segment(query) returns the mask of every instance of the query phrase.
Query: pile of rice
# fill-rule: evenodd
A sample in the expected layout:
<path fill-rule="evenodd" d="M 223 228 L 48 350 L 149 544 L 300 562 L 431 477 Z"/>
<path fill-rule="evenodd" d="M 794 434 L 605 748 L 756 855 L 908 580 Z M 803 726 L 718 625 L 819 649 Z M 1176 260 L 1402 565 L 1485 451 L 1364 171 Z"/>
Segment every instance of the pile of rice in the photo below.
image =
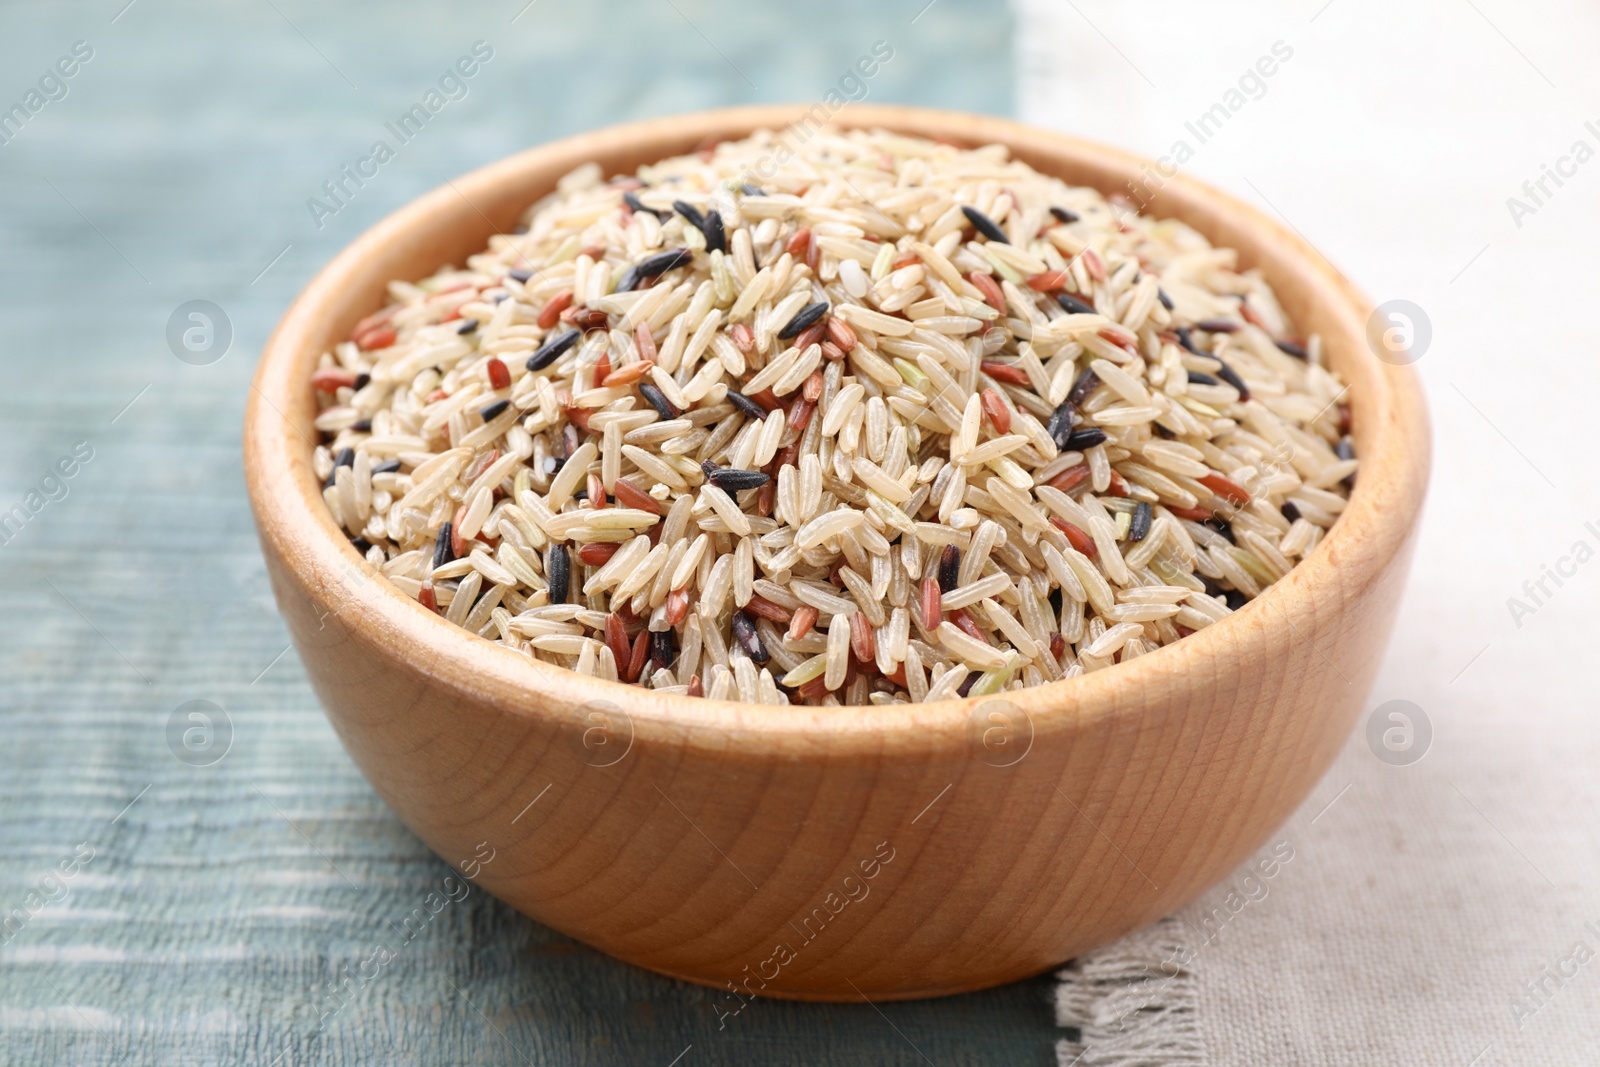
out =
<path fill-rule="evenodd" d="M 659 690 L 772 704 L 879 704 L 992 694 L 1070 677 L 1142 655 L 1228 616 L 1307 556 L 1342 512 L 1355 471 L 1341 381 L 1323 366 L 1318 338 L 1298 338 L 1264 280 L 1182 223 L 1139 216 L 1125 204 L 1037 173 L 994 145 L 972 150 L 886 133 L 823 129 L 786 155 L 768 130 L 606 181 L 596 165 L 579 168 L 485 251 L 420 282 L 391 282 L 392 301 L 322 359 L 312 379 L 321 405 L 315 465 L 328 509 L 373 567 L 433 612 L 534 659 Z"/>

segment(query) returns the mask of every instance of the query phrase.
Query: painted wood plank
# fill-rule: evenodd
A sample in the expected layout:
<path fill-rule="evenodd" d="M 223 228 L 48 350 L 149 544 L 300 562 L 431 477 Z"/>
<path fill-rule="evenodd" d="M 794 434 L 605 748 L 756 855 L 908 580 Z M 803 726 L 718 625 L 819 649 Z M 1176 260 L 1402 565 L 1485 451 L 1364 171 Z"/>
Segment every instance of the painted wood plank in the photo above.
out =
<path fill-rule="evenodd" d="M 526 919 L 462 885 L 390 815 L 347 760 L 302 676 L 266 587 L 239 475 L 238 417 L 256 351 L 287 299 L 338 247 L 389 210 L 451 175 L 537 141 L 623 119 L 725 103 L 820 98 L 877 39 L 891 42 L 896 57 L 863 88 L 868 97 L 1004 113 L 1011 109 L 1010 17 L 980 0 L 796 7 L 696 1 L 587 5 L 511 2 L 476 6 L 149 3 L 12 6 L 0 19 L 1 99 L 8 103 L 80 40 L 94 53 L 0 153 L 5 388 L 0 391 L 0 511 L 39 493 L 40 510 L 0 543 L 0 885 L 0 914 L 21 912 L 0 935 L 0 1060 L 19 1063 L 471 1064 L 922 1063 L 1053 1063 L 1048 983 L 1039 981 L 952 1000 L 883 1006 L 762 1003 L 720 1020 L 708 991 L 626 967 Z M 409 145 L 318 229 L 305 203 L 481 38 L 495 55 Z M 234 333 L 228 354 L 204 367 L 174 359 L 164 335 L 172 309 L 194 298 L 223 307 Z M 210 767 L 180 763 L 169 746 L 169 719 L 191 700 L 215 703 L 232 731 L 227 754 Z M 77 448 L 90 457 L 57 483 L 46 477 Z"/>

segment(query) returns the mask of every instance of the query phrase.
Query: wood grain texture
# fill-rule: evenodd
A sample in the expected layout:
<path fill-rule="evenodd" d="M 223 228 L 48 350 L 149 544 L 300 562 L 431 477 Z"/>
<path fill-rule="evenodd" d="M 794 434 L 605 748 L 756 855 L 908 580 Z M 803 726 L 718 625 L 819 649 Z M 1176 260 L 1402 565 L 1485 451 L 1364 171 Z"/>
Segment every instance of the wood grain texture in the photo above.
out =
<path fill-rule="evenodd" d="M 542 666 L 445 623 L 375 576 L 332 526 L 310 469 L 311 365 L 380 301 L 384 282 L 460 261 L 576 164 L 596 159 L 609 172 L 795 117 L 795 108 L 744 108 L 615 127 L 534 149 L 455 180 L 384 220 L 343 252 L 300 295 L 264 351 L 246 416 L 246 474 L 273 588 L 309 676 L 353 759 L 409 827 L 449 862 L 465 861 L 486 840 L 497 854 L 478 884 L 524 912 L 607 953 L 663 973 L 759 995 L 806 999 L 911 998 L 977 989 L 1027 976 L 1171 911 L 1228 872 L 1289 815 L 1333 759 L 1364 699 L 1391 624 L 1430 465 L 1426 411 L 1411 372 L 1378 363 L 1363 341 L 1368 303 L 1298 237 L 1229 197 L 1181 176 L 1163 187 L 1152 211 L 1181 218 L 1262 269 L 1299 326 L 1323 334 L 1330 361 L 1348 380 L 1362 474 L 1346 514 L 1308 560 L 1231 619 L 1125 666 L 1014 695 L 1009 748 L 986 745 L 984 702 L 954 701 L 891 709 L 775 709 L 659 695 Z M 861 106 L 842 120 L 975 144 L 1000 141 L 1038 169 L 1110 191 L 1138 174 L 1143 160 L 1102 147 L 975 115 Z M 595 701 L 616 709 L 594 720 Z"/>

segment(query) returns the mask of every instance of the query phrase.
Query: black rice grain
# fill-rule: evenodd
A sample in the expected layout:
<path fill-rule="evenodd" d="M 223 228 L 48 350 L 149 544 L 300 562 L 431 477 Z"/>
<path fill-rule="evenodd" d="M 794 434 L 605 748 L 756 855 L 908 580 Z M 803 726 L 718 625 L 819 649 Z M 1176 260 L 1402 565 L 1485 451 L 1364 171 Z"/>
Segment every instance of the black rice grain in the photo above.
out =
<path fill-rule="evenodd" d="M 704 231 L 706 219 L 704 215 L 696 208 L 682 200 L 675 200 L 672 205 L 674 210 L 698 230 Z"/>
<path fill-rule="evenodd" d="M 470 335 L 476 331 L 480 324 L 478 320 L 473 318 L 463 320 L 457 331 L 458 334 L 463 336 Z"/>
<path fill-rule="evenodd" d="M 509 399 L 501 399 L 482 408 L 479 413 L 485 424 L 505 412 L 510 405 Z"/>
<path fill-rule="evenodd" d="M 991 241 L 1009 244 L 1009 240 L 1004 231 L 989 217 L 975 208 L 963 205 L 961 210 L 971 225 L 980 233 Z"/>
<path fill-rule="evenodd" d="M 658 276 L 670 270 L 690 264 L 694 255 L 686 248 L 679 248 L 659 253 L 649 257 L 629 269 L 618 284 L 616 293 L 633 291 L 641 281 Z"/>
<path fill-rule="evenodd" d="M 1150 503 L 1145 501 L 1140 501 L 1132 514 L 1127 539 L 1132 542 L 1140 542 L 1148 535 L 1152 522 L 1152 507 Z"/>
<path fill-rule="evenodd" d="M 526 366 L 529 371 L 540 371 L 553 363 L 576 343 L 581 335 L 579 329 L 573 328 L 565 331 L 542 345 L 526 362 Z"/>
<path fill-rule="evenodd" d="M 1052 215 L 1061 223 L 1066 224 L 1074 223 L 1080 220 L 1080 215 L 1059 206 L 1052 206 L 1049 210 Z"/>
<path fill-rule="evenodd" d="M 1247 401 L 1252 396 L 1242 378 L 1226 363 L 1218 359 L 1219 365 L 1218 376 L 1228 384 L 1232 386 L 1239 392 L 1241 401 Z"/>
<path fill-rule="evenodd" d="M 768 662 L 770 656 L 762 641 L 753 618 L 746 611 L 738 610 L 732 616 L 732 632 L 739 646 L 752 661 L 759 664 Z"/>
<path fill-rule="evenodd" d="M 1087 369 L 1080 373 L 1069 393 L 1066 402 L 1076 407 L 1080 407 L 1093 393 L 1101 383 L 1097 375 L 1091 370 Z"/>
<path fill-rule="evenodd" d="M 1342 460 L 1351 460 L 1355 458 L 1354 446 L 1351 437 L 1347 434 L 1341 438 L 1335 447 L 1335 454 Z M 1348 490 L 1354 489 L 1357 474 L 1353 473 L 1342 479 L 1340 484 Z"/>
<path fill-rule="evenodd" d="M 669 669 L 676 656 L 676 643 L 674 631 L 669 629 L 661 631 L 652 631 L 650 641 L 650 658 L 653 666 L 657 669 Z"/>
<path fill-rule="evenodd" d="M 323 484 L 324 489 L 330 488 L 336 484 L 336 477 L 337 471 L 340 467 L 353 466 L 354 458 L 354 448 L 346 447 L 337 454 L 334 465 Z"/>
<path fill-rule="evenodd" d="M 433 559 L 433 567 L 437 568 L 455 559 L 452 542 L 453 524 L 447 521 L 441 525 L 436 541 Z"/>
<path fill-rule="evenodd" d="M 771 480 L 769 475 L 760 471 L 731 468 L 715 468 L 707 472 L 708 479 L 712 484 L 726 492 L 732 493 L 761 487 Z"/>
<path fill-rule="evenodd" d="M 642 277 L 654 277 L 673 269 L 687 265 L 693 261 L 693 254 L 686 248 L 679 248 L 659 253 L 650 257 L 638 264 L 636 268 Z"/>
<path fill-rule="evenodd" d="M 1096 314 L 1095 310 L 1091 305 L 1076 297 L 1063 292 L 1057 295 L 1056 300 L 1063 310 L 1073 314 Z"/>
<path fill-rule="evenodd" d="M 961 553 L 958 546 L 952 544 L 944 546 L 938 568 L 938 583 L 942 593 L 949 592 L 957 587 L 959 580 L 959 573 L 961 561 Z"/>
<path fill-rule="evenodd" d="M 806 330 L 817 322 L 828 312 L 830 306 L 826 301 L 807 304 L 777 333 L 778 338 L 786 340 L 791 339 Z"/>
<path fill-rule="evenodd" d="M 644 398 L 660 415 L 664 421 L 669 421 L 677 418 L 681 413 L 679 409 L 668 400 L 658 387 L 648 382 L 640 382 L 638 386 L 639 392 Z"/>
<path fill-rule="evenodd" d="M 399 471 L 402 465 L 400 460 L 396 459 L 392 459 L 384 462 L 373 467 L 371 473 L 375 475 L 385 473 L 390 473 Z"/>
<path fill-rule="evenodd" d="M 623 199 L 630 209 L 636 213 L 648 213 L 654 215 L 660 220 L 665 221 L 664 217 L 670 217 L 670 212 L 660 212 L 645 206 L 635 192 L 624 192 Z"/>
<path fill-rule="evenodd" d="M 767 410 L 743 394 L 735 390 L 729 389 L 725 397 L 739 410 L 748 417 L 759 420 L 764 420 L 768 414 Z"/>
<path fill-rule="evenodd" d="M 1306 349 L 1302 345 L 1292 342 L 1284 340 L 1275 340 L 1275 344 L 1280 350 L 1293 357 L 1304 361 L 1309 359 L 1309 355 Z"/>
<path fill-rule="evenodd" d="M 1299 509 L 1293 502 L 1287 501 L 1280 507 L 1280 512 L 1286 520 L 1292 523 L 1298 520 L 1301 516 Z"/>
<path fill-rule="evenodd" d="M 549 590 L 549 604 L 567 603 L 570 581 L 570 561 L 568 549 L 563 544 L 553 543 L 548 550 L 547 571 Z"/>
<path fill-rule="evenodd" d="M 713 210 L 706 215 L 701 228 L 706 240 L 708 252 L 726 252 L 726 236 L 725 227 L 720 212 Z"/>
<path fill-rule="evenodd" d="M 1187 379 L 1190 384 L 1217 385 L 1221 384 L 1219 379 L 1211 375 L 1196 371 L 1191 370 L 1187 372 Z"/>
<path fill-rule="evenodd" d="M 1064 449 L 1077 420 L 1077 415 L 1074 403 L 1068 399 L 1057 407 L 1052 414 L 1047 426 L 1047 431 L 1059 449 Z"/>
<path fill-rule="evenodd" d="M 1070 451 L 1082 451 L 1102 444 L 1108 439 L 1104 429 L 1088 427 L 1076 430 L 1069 435 L 1064 449 Z"/>

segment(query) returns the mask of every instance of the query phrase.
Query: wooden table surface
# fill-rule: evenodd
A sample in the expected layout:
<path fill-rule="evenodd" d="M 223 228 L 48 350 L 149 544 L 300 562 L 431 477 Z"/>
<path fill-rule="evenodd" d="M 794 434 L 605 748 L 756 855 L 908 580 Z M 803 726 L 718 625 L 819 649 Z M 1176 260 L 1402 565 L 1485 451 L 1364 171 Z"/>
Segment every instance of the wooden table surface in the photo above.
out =
<path fill-rule="evenodd" d="M 876 40 L 889 41 L 896 55 L 866 86 L 867 97 L 1009 114 L 1012 108 L 1011 25 L 1003 7 L 975 0 L 786 6 L 679 0 L 621 3 L 317 4 L 279 0 L 220 5 L 161 0 L 12 4 L 0 16 L 0 107 L 39 105 L 0 152 L 5 387 L 0 390 L 0 513 L 21 506 L 0 536 L 0 998 L 0 1061 L 23 1064 L 340 1064 L 1053 1063 L 1048 979 L 937 1002 L 828 1006 L 760 1002 L 720 1026 L 708 991 L 633 969 L 530 922 L 475 890 L 459 901 L 448 871 L 388 813 L 346 757 L 307 686 L 268 592 L 241 483 L 238 421 L 255 354 L 291 294 L 337 249 L 377 218 L 448 177 L 533 143 L 615 121 L 730 102 L 819 99 Z M 481 39 L 494 54 L 428 125 L 319 228 L 306 204 Z M 221 306 L 232 329 L 227 354 L 200 365 L 175 358 L 166 336 L 175 308 L 199 298 Z M 185 734 L 193 701 L 210 702 L 211 733 Z"/>

